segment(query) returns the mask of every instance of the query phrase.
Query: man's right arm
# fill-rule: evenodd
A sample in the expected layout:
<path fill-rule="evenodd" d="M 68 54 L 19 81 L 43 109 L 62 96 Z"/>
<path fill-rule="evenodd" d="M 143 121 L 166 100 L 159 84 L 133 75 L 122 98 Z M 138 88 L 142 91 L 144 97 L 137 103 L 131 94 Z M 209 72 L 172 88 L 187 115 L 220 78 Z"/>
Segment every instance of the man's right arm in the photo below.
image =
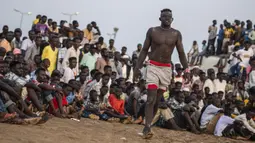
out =
<path fill-rule="evenodd" d="M 151 36 L 152 32 L 152 28 L 151 28 L 147 31 L 146 38 L 144 44 L 144 45 L 139 56 L 137 64 L 136 69 L 141 69 L 143 65 L 144 59 L 145 61 L 147 54 L 148 56 L 148 51 L 151 45 L 151 39 L 152 41 Z"/>

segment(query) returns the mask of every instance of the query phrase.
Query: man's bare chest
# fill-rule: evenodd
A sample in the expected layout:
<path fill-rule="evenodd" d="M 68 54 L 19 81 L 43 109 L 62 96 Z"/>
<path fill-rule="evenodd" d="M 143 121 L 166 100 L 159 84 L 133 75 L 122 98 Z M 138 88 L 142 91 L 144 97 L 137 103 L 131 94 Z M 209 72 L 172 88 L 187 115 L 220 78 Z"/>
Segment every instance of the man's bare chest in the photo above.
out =
<path fill-rule="evenodd" d="M 163 44 L 170 45 L 174 45 L 177 41 L 178 37 L 177 32 L 173 31 L 154 31 L 152 34 L 152 42 L 155 44 L 159 45 Z"/>

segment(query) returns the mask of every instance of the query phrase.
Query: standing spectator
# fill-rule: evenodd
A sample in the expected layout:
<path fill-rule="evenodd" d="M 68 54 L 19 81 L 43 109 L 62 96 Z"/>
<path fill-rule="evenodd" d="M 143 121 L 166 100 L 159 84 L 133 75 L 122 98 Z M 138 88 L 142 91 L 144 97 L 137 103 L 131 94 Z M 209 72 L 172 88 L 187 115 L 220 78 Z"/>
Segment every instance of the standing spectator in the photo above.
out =
<path fill-rule="evenodd" d="M 83 30 L 84 34 L 84 36 L 87 40 L 87 43 L 93 44 L 94 43 L 93 38 L 94 40 L 92 29 L 92 25 L 90 24 L 88 24 L 86 29 Z"/>
<path fill-rule="evenodd" d="M 226 23 L 226 28 L 224 30 L 224 37 L 222 45 L 222 51 L 224 51 L 224 49 L 226 46 L 227 42 L 229 42 L 231 37 L 232 37 L 232 36 L 234 32 L 235 31 L 231 28 L 231 24 L 230 23 Z"/>
<path fill-rule="evenodd" d="M 21 38 L 22 34 L 22 32 L 20 28 L 16 28 L 18 29 L 15 29 L 14 34 L 14 38 L 11 43 L 12 48 L 15 49 L 21 49 L 22 42 Z"/>
<path fill-rule="evenodd" d="M 214 91 L 215 93 L 215 86 L 214 81 L 215 77 L 215 73 L 214 69 L 210 68 L 212 69 L 208 69 L 207 72 L 208 78 L 207 81 L 206 79 L 203 87 L 203 91 L 207 86 L 210 90 L 210 94 L 212 94 Z"/>
<path fill-rule="evenodd" d="M 53 27 L 52 26 L 53 21 L 50 17 L 47 22 L 48 27 L 49 29 Z"/>
<path fill-rule="evenodd" d="M 95 69 L 95 64 L 97 59 L 95 54 L 96 52 L 96 48 L 93 44 L 92 46 L 91 44 L 89 53 L 83 55 L 83 57 L 80 63 L 80 66 L 86 66 L 88 67 L 90 71 L 94 69 Z"/>
<path fill-rule="evenodd" d="M 209 33 L 208 44 L 207 50 L 210 50 L 213 56 L 215 53 L 215 44 L 214 46 L 217 34 L 217 26 L 216 28 L 217 21 L 215 20 L 213 20 L 213 25 L 209 26 L 208 33 Z"/>
<path fill-rule="evenodd" d="M 251 44 L 255 44 L 255 26 L 254 24 L 254 29 L 250 32 L 248 36 L 251 41 Z"/>
<path fill-rule="evenodd" d="M 221 100 L 224 100 L 225 98 L 225 93 L 224 95 L 225 91 L 225 88 L 227 84 L 226 80 L 224 80 L 224 75 L 226 74 L 222 73 L 217 73 L 217 78 L 213 80 L 215 87 L 215 92 L 217 92 L 217 93 L 221 91 L 222 93 L 223 91 L 223 96 Z"/>
<path fill-rule="evenodd" d="M 121 58 L 124 59 L 130 59 L 130 58 L 126 52 L 127 52 L 127 47 L 123 46 L 121 50 Z"/>
<path fill-rule="evenodd" d="M 116 51 L 115 53 L 114 51 L 114 59 L 112 59 L 110 60 L 110 64 L 112 68 L 112 71 L 117 73 L 117 78 L 122 77 L 122 65 L 120 61 L 121 57 L 121 56 L 120 52 Z"/>
<path fill-rule="evenodd" d="M 47 16 L 44 15 L 44 17 L 43 15 L 39 23 L 36 24 L 35 28 L 36 32 L 40 33 L 43 38 L 43 40 L 47 40 L 47 38 L 46 38 L 48 35 L 48 29 L 49 31 L 48 26 L 46 23 L 47 19 Z"/>
<path fill-rule="evenodd" d="M 107 46 L 105 42 L 104 43 L 104 38 L 103 37 L 99 37 L 98 39 L 98 43 L 102 44 L 101 45 L 101 49 L 107 48 Z"/>
<path fill-rule="evenodd" d="M 6 38 L 7 32 L 8 34 L 9 29 L 8 25 L 4 25 L 2 29 L 2 33 L 0 34 L 4 37 L 2 38 Z"/>
<path fill-rule="evenodd" d="M 49 27 L 49 31 L 54 34 L 58 34 L 59 32 L 59 30 L 57 26 L 57 22 L 55 20 L 54 22 L 53 20 L 52 25 L 53 26 Z"/>
<path fill-rule="evenodd" d="M 57 68 L 62 74 L 63 68 L 63 64 L 62 66 L 63 62 L 63 61 L 67 51 L 67 49 L 71 48 L 73 45 L 73 41 L 69 39 L 66 39 L 65 44 L 62 45 L 65 47 L 60 48 L 58 52 L 58 61 Z"/>
<path fill-rule="evenodd" d="M 116 48 L 114 46 L 114 41 L 115 43 L 114 39 L 110 39 L 109 41 L 109 45 L 108 50 L 114 52 L 116 51 Z"/>
<path fill-rule="evenodd" d="M 31 48 L 35 47 L 35 42 L 34 41 L 36 36 L 34 31 L 31 30 L 28 32 L 29 38 L 24 40 L 22 43 L 21 48 L 23 55 L 25 55 L 26 51 Z"/>
<path fill-rule="evenodd" d="M 48 70 L 50 74 L 50 76 L 53 71 L 54 70 L 56 69 L 57 59 L 58 51 L 57 46 L 59 42 L 59 38 L 55 36 L 52 36 L 50 40 L 50 45 L 46 46 L 43 50 L 42 55 L 42 60 L 47 58 L 48 60 L 49 58 L 50 64 L 50 65 L 48 69 Z"/>
<path fill-rule="evenodd" d="M 102 49 L 101 51 L 101 55 L 102 57 L 101 58 L 97 58 L 96 65 L 96 69 L 100 72 L 104 74 L 104 68 L 106 65 L 110 65 L 109 58 L 108 50 L 106 49 Z"/>
<path fill-rule="evenodd" d="M 235 35 L 234 33 L 235 37 L 235 40 L 234 38 L 235 43 L 237 42 L 241 42 L 240 41 L 242 37 L 242 27 L 239 25 L 241 24 L 239 20 L 235 20 Z"/>
<path fill-rule="evenodd" d="M 133 53 L 133 55 L 137 55 L 138 58 L 142 48 L 142 44 L 138 44 L 137 47 L 137 51 L 136 49 Z"/>
<path fill-rule="evenodd" d="M 202 50 L 198 55 L 197 60 L 195 64 L 196 65 L 201 65 L 203 60 L 203 56 L 206 56 L 207 55 L 207 51 L 206 40 L 203 40 L 202 43 Z"/>
<path fill-rule="evenodd" d="M 68 83 L 71 79 L 75 79 L 75 77 L 76 77 L 78 73 L 76 71 L 77 62 L 77 58 L 75 57 L 71 57 L 67 60 L 69 60 L 69 67 L 65 67 L 64 69 L 64 73 L 62 78 L 64 83 Z"/>
<path fill-rule="evenodd" d="M 34 59 L 35 55 L 39 55 L 41 50 L 40 51 L 40 46 L 42 42 L 42 38 L 41 36 L 37 36 L 35 40 L 35 45 L 33 47 L 29 47 L 26 52 L 25 55 L 24 59 L 29 63 L 31 63 Z"/>
<path fill-rule="evenodd" d="M 80 51 L 79 61 L 80 59 L 79 63 L 83 57 L 83 55 L 88 53 L 90 48 L 90 44 L 87 43 L 85 44 L 84 45 L 80 50 Z"/>
<path fill-rule="evenodd" d="M 218 32 L 217 46 L 216 54 L 219 55 L 222 53 L 222 46 L 224 37 L 224 33 L 223 24 L 221 24 L 220 27 L 219 34 Z"/>
<path fill-rule="evenodd" d="M 11 43 L 14 38 L 14 33 L 12 31 L 8 31 L 4 39 L 1 41 L 0 46 L 1 47 L 5 48 L 6 50 L 6 52 L 8 52 L 13 50 L 11 46 Z"/>
<path fill-rule="evenodd" d="M 96 22 L 94 21 L 91 22 L 92 27 L 93 39 L 93 41 L 98 41 L 101 34 L 99 27 L 98 27 Z"/>
<path fill-rule="evenodd" d="M 78 63 L 80 54 L 79 46 L 80 48 L 81 39 L 77 37 L 76 36 L 73 40 L 73 46 L 71 48 L 67 49 L 67 50 L 64 57 L 62 65 L 64 68 L 67 67 L 69 67 L 69 60 L 67 60 L 71 57 L 76 57 Z M 76 73 L 80 72 L 79 71 L 79 66 L 77 63 L 76 68 Z"/>

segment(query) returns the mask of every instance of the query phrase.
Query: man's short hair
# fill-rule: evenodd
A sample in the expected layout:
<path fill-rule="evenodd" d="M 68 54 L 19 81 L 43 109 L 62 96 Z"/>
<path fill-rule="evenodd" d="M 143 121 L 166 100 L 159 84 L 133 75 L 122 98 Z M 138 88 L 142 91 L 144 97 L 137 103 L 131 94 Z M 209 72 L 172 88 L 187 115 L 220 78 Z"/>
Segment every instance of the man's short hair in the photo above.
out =
<path fill-rule="evenodd" d="M 35 75 L 38 75 L 40 71 L 42 71 L 46 72 L 47 71 L 43 68 L 39 68 L 35 71 Z"/>
<path fill-rule="evenodd" d="M 94 21 L 92 21 L 91 24 L 96 24 L 96 22 Z"/>
<path fill-rule="evenodd" d="M 171 12 L 173 11 L 167 8 L 164 9 L 163 10 L 162 8 L 161 13 L 166 12 Z"/>
<path fill-rule="evenodd" d="M 71 57 L 68 59 L 70 63 L 72 60 L 76 60 L 77 62 L 77 58 L 75 57 Z"/>
<path fill-rule="evenodd" d="M 81 70 L 88 69 L 89 69 L 88 66 L 86 66 L 82 65 L 80 68 Z"/>
<path fill-rule="evenodd" d="M 109 68 L 113 68 L 111 66 L 107 65 L 105 67 L 104 65 L 104 70 L 108 69 Z"/>
<path fill-rule="evenodd" d="M 2 47 L 0 47 L 0 56 L 5 56 L 6 53 L 6 49 Z"/>
<path fill-rule="evenodd" d="M 103 78 L 108 76 L 109 77 L 111 76 L 108 74 L 103 74 L 102 77 Z"/>
<path fill-rule="evenodd" d="M 76 40 L 82 40 L 78 37 L 74 37 L 73 40 L 74 43 Z"/>

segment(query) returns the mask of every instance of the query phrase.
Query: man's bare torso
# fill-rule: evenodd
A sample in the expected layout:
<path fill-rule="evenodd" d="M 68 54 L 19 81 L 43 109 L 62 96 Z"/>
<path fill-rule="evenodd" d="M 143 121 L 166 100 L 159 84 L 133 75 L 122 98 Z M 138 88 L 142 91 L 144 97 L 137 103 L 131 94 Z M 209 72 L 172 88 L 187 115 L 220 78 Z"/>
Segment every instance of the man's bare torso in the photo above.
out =
<path fill-rule="evenodd" d="M 171 61 L 171 56 L 176 46 L 178 40 L 180 36 L 180 32 L 172 28 L 170 29 L 164 29 L 160 27 L 155 27 L 150 29 L 151 31 L 150 35 L 151 45 L 151 51 L 149 55 L 149 59 L 152 60 L 163 63 L 170 63 Z"/>

